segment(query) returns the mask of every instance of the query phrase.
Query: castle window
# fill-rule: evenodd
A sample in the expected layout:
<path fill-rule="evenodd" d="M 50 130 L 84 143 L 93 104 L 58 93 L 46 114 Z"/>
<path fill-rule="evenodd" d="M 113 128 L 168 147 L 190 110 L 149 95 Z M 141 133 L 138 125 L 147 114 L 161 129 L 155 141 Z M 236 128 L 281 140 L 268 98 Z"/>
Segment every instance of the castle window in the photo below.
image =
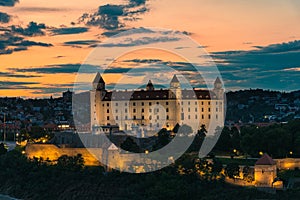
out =
<path fill-rule="evenodd" d="M 146 119 L 144 118 L 146 117 L 142 116 L 142 120 Z"/>
<path fill-rule="evenodd" d="M 209 100 L 208 105 L 211 105 L 211 102 Z"/>
<path fill-rule="evenodd" d="M 188 112 L 190 112 L 190 108 L 188 108 Z"/>
<path fill-rule="evenodd" d="M 104 107 L 104 104 L 101 105 Z"/>
<path fill-rule="evenodd" d="M 118 103 L 115 103 L 115 106 L 118 106 Z"/>
<path fill-rule="evenodd" d="M 107 120 L 110 120 L 110 118 L 111 117 L 107 116 Z"/>
<path fill-rule="evenodd" d="M 125 120 L 129 119 L 128 118 L 128 116 L 125 116 Z"/>
<path fill-rule="evenodd" d="M 126 106 L 129 104 L 125 103 L 125 107 Z"/>
<path fill-rule="evenodd" d="M 184 120 L 184 113 L 181 113 L 181 120 Z"/>
<path fill-rule="evenodd" d="M 197 110 L 199 109 L 195 108 L 195 112 L 199 111 Z"/>
<path fill-rule="evenodd" d="M 116 116 L 116 120 L 119 120 L 118 116 Z"/>
<path fill-rule="evenodd" d="M 169 120 L 169 115 L 167 115 L 166 119 Z"/>
<path fill-rule="evenodd" d="M 133 106 L 136 106 L 136 103 L 134 101 Z"/>
<path fill-rule="evenodd" d="M 166 102 L 166 105 L 169 105 L 169 102 Z"/>
<path fill-rule="evenodd" d="M 202 119 L 204 119 L 204 115 L 202 115 Z"/>
<path fill-rule="evenodd" d="M 133 109 L 133 113 L 136 113 L 136 109 Z"/>
<path fill-rule="evenodd" d="M 117 110 L 116 108 L 115 113 L 118 113 L 118 109 Z"/>
<path fill-rule="evenodd" d="M 218 119 L 218 115 L 216 115 L 216 119 Z"/>
<path fill-rule="evenodd" d="M 109 107 L 109 103 L 107 103 L 107 107 Z"/>
<path fill-rule="evenodd" d="M 195 101 L 195 105 L 197 105 L 197 101 Z"/>
<path fill-rule="evenodd" d="M 149 109 L 150 114 L 152 111 L 152 109 Z"/>
<path fill-rule="evenodd" d="M 200 109 L 203 111 L 201 112 L 204 112 L 204 108 Z"/>
<path fill-rule="evenodd" d="M 149 102 L 149 106 L 153 105 L 152 104 L 152 102 Z"/>
<path fill-rule="evenodd" d="M 211 108 L 208 108 L 208 112 L 211 112 Z"/>
<path fill-rule="evenodd" d="M 166 112 L 169 112 L 169 108 L 166 108 Z"/>
<path fill-rule="evenodd" d="M 109 109 L 107 109 L 107 113 L 109 113 Z"/>
<path fill-rule="evenodd" d="M 204 105 L 204 102 L 202 100 L 201 105 Z"/>
<path fill-rule="evenodd" d="M 209 113 L 208 118 L 209 119 L 211 119 L 211 115 Z"/>
<path fill-rule="evenodd" d="M 140 110 L 143 112 L 141 113 L 144 113 L 144 109 Z"/>
<path fill-rule="evenodd" d="M 188 117 L 189 120 L 191 118 L 189 114 Z"/>
<path fill-rule="evenodd" d="M 136 116 L 133 116 L 133 119 L 136 120 Z"/>
<path fill-rule="evenodd" d="M 160 102 L 156 102 L 157 106 L 159 103 Z"/>
<path fill-rule="evenodd" d="M 195 115 L 195 119 L 198 119 L 198 117 L 199 116 Z"/>
<path fill-rule="evenodd" d="M 218 112 L 218 108 L 216 108 L 216 112 Z"/>
<path fill-rule="evenodd" d="M 126 107 L 125 112 L 126 114 L 128 111 Z"/>
<path fill-rule="evenodd" d="M 144 102 L 140 103 L 143 105 L 141 106 L 144 106 Z"/>
<path fill-rule="evenodd" d="M 150 114 L 149 119 L 150 120 L 152 120 L 152 116 Z"/>
<path fill-rule="evenodd" d="M 190 101 L 188 101 L 188 105 L 190 105 Z"/>
<path fill-rule="evenodd" d="M 159 115 L 157 115 L 157 120 L 159 120 Z"/>

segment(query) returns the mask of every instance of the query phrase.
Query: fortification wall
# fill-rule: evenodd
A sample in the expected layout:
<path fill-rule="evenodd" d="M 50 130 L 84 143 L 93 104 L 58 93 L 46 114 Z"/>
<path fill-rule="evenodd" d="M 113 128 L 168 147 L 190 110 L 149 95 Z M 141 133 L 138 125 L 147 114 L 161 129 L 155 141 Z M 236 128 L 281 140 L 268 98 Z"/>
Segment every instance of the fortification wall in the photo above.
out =
<path fill-rule="evenodd" d="M 48 159 L 52 161 L 56 161 L 59 157 L 63 155 L 74 156 L 81 154 L 84 159 L 85 163 L 85 165 L 90 166 L 99 166 L 100 162 L 96 159 L 94 155 L 90 153 L 88 149 L 84 148 L 60 148 L 52 144 L 30 144 L 26 146 L 26 151 L 25 149 L 26 155 L 27 157 L 32 159 L 34 157 L 46 159 Z M 91 152 L 95 153 L 95 155 L 102 155 L 102 153 L 101 149 L 91 149 Z"/>
<path fill-rule="evenodd" d="M 273 159 L 276 161 L 277 169 L 284 170 L 295 170 L 296 168 L 300 169 L 300 158 L 285 158 L 283 159 Z"/>

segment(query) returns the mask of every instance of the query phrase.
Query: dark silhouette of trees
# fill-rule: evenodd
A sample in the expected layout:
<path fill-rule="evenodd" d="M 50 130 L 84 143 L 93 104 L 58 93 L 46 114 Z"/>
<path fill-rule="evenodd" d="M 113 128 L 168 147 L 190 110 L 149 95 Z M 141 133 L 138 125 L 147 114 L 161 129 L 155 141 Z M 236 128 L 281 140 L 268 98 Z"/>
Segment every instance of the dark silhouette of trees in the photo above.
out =
<path fill-rule="evenodd" d="M 4 143 L 1 143 L 0 146 L 0 155 L 2 155 L 6 153 L 7 153 L 7 149 L 5 147 Z"/>
<path fill-rule="evenodd" d="M 229 163 L 225 168 L 225 175 L 232 179 L 236 179 L 234 178 L 239 177 L 239 171 L 240 169 L 238 164 L 234 163 Z"/>

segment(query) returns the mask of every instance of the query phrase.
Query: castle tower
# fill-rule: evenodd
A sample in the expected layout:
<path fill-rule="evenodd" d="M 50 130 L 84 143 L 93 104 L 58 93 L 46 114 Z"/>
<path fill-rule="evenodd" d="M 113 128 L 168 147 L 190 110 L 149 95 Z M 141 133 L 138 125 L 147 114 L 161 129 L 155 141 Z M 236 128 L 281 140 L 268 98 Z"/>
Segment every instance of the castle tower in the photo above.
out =
<path fill-rule="evenodd" d="M 148 91 L 154 91 L 154 87 L 150 79 L 146 87 L 147 92 Z"/>
<path fill-rule="evenodd" d="M 181 101 L 182 95 L 180 83 L 176 75 L 174 75 L 170 83 L 170 85 L 169 98 L 172 99 L 173 103 L 174 109 L 172 109 L 173 114 L 174 118 L 172 121 L 173 126 L 175 126 L 177 123 L 180 124 L 180 120 L 181 112 L 180 113 L 181 107 Z"/>
<path fill-rule="evenodd" d="M 181 88 L 180 83 L 176 75 L 174 75 L 170 83 L 170 92 L 171 90 L 170 98 L 182 99 L 181 98 Z"/>
<path fill-rule="evenodd" d="M 96 74 L 96 76 L 93 82 L 93 89 L 96 90 L 105 90 L 105 83 L 102 77 L 99 72 Z"/>
<path fill-rule="evenodd" d="M 273 183 L 274 181 L 277 176 L 277 171 L 276 163 L 268 154 L 264 154 L 255 164 L 255 169 L 254 176 L 256 185 L 260 187 L 273 187 Z"/>
<path fill-rule="evenodd" d="M 105 87 L 105 83 L 102 77 L 99 72 L 98 72 L 95 77 L 95 78 L 93 82 L 93 90 L 91 93 L 91 104 L 93 109 L 90 111 L 92 112 L 91 115 L 92 118 L 91 123 L 92 126 L 97 125 L 95 126 L 102 124 L 104 119 L 102 113 L 105 112 L 101 109 L 104 109 L 100 106 L 103 99 L 106 93 Z"/>
<path fill-rule="evenodd" d="M 214 87 L 213 91 L 216 95 L 219 100 L 225 99 L 224 98 L 224 93 L 223 84 L 220 79 L 218 76 L 214 83 Z"/>

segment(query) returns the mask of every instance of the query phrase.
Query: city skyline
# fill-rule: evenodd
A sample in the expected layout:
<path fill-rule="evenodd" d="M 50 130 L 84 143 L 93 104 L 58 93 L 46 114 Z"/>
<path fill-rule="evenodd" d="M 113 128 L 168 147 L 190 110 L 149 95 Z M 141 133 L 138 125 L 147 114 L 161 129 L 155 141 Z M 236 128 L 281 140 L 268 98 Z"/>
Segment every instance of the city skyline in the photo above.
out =
<path fill-rule="evenodd" d="M 300 5 L 296 0 L 284 1 L 269 1 L 271 0 L 245 2 L 236 0 L 231 2 L 219 1 L 191 1 L 187 2 L 173 1 L 171 7 L 167 1 L 146 1 L 142 0 L 118 1 L 107 1 L 99 2 L 94 0 L 87 3 L 81 0 L 63 3 L 57 0 L 48 2 L 28 0 L 24 1 L 9 0 L 11 1 L 0 1 L 1 11 L 0 69 L 0 96 L 42 97 L 59 96 L 61 92 L 72 88 L 75 81 L 76 73 L 82 64 L 94 48 L 96 44 L 104 42 L 110 35 L 134 28 L 160 27 L 178 31 L 190 37 L 201 45 L 214 60 L 222 75 L 226 90 L 234 90 L 254 88 L 259 88 L 284 91 L 299 90 L 300 55 L 299 27 L 295 25 L 299 19 L 297 9 Z M 109 73 L 104 76 L 108 84 L 112 84 L 122 76 L 121 68 L 129 68 L 135 65 L 144 68 L 150 68 L 154 66 L 167 66 L 170 62 L 182 64 L 183 67 L 190 64 L 185 60 L 171 54 L 148 50 L 146 54 L 142 52 L 133 52 L 118 59 L 113 63 L 114 67 L 119 66 L 120 69 Z M 115 20 L 94 20 L 105 16 Z M 178 49 L 184 49 L 184 46 L 177 46 Z M 138 83 L 145 82 L 142 78 Z M 155 42 L 163 42 L 159 40 Z"/>

